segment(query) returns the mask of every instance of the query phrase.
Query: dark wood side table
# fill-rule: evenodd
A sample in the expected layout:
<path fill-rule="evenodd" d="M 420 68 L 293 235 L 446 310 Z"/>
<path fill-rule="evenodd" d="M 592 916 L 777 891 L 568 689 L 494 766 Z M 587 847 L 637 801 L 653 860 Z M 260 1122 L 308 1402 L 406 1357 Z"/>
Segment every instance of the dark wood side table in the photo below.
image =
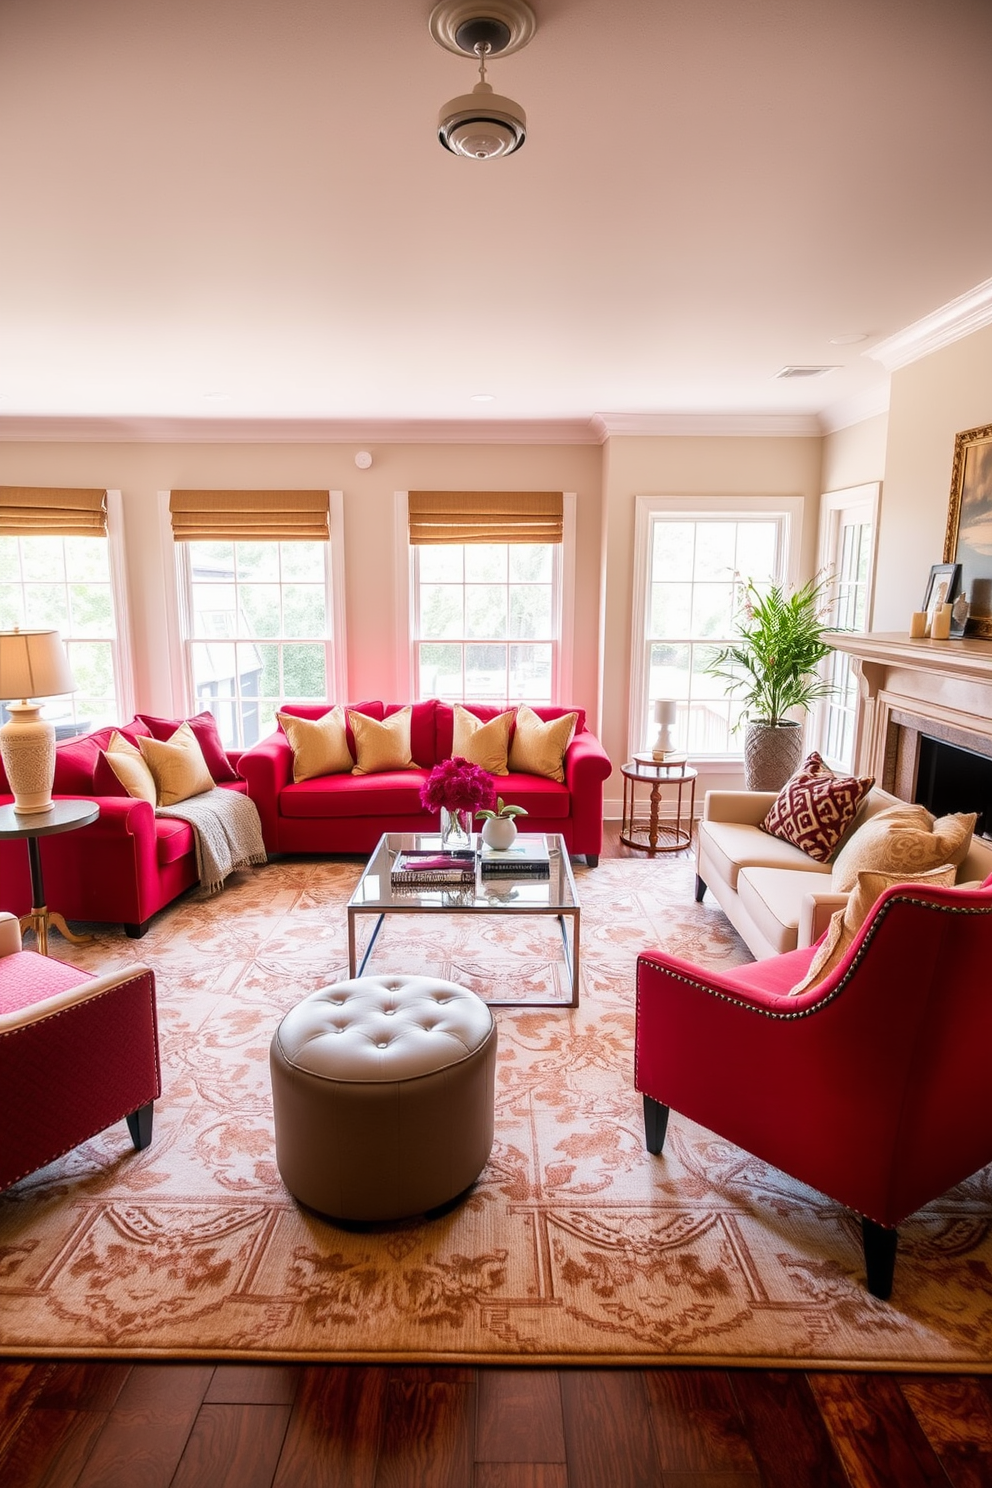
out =
<path fill-rule="evenodd" d="M 62 915 L 46 908 L 39 838 L 74 830 L 90 824 L 99 817 L 99 805 L 91 800 L 57 800 L 49 811 L 22 815 L 17 814 L 11 804 L 0 807 L 0 839 L 26 839 L 29 858 L 32 888 L 32 907 L 30 913 L 20 918 L 20 931 L 34 930 L 38 952 L 48 955 L 48 928 L 51 923 L 70 942 L 78 944 L 93 939 L 88 935 L 79 935 L 70 931 Z"/>
<path fill-rule="evenodd" d="M 623 812 L 619 840 L 627 846 L 653 854 L 683 850 L 690 845 L 694 810 L 695 784 L 698 772 L 689 766 L 685 756 L 671 756 L 665 762 L 655 761 L 648 755 L 635 755 L 634 759 L 622 766 L 623 786 Z M 666 786 L 674 787 L 676 795 L 674 819 L 661 817 L 661 793 Z M 637 818 L 636 786 L 644 784 L 650 787 L 647 822 Z M 688 787 L 688 812 L 683 826 L 684 794 Z"/>

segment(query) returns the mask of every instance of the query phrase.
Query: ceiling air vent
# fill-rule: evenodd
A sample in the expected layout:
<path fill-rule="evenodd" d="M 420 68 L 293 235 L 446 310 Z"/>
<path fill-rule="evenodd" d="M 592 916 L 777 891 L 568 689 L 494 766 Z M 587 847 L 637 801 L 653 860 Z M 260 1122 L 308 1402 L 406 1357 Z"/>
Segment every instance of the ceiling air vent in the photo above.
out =
<path fill-rule="evenodd" d="M 821 376 L 833 370 L 837 370 L 837 365 L 817 365 L 813 366 L 795 365 L 786 365 L 774 375 L 776 379 L 788 379 L 811 378 Z"/>

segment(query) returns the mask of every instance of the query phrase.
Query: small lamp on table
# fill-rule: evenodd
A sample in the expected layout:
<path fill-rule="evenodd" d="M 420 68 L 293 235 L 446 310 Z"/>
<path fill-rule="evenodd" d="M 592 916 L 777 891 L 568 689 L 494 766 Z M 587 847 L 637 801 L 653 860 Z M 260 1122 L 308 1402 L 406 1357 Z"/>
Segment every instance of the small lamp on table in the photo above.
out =
<path fill-rule="evenodd" d="M 55 730 L 53 724 L 40 716 L 40 705 L 28 699 L 58 696 L 75 691 L 76 687 L 58 630 L 15 630 L 0 632 L 0 699 L 6 700 L 10 719 L 0 729 L 0 754 L 14 800 L 14 811 L 21 815 L 35 815 L 51 810 L 55 762 Z"/>
<path fill-rule="evenodd" d="M 674 699 L 658 699 L 654 705 L 654 716 L 658 731 L 652 750 L 653 759 L 657 762 L 662 762 L 675 751 L 674 732 L 677 705 Z"/>

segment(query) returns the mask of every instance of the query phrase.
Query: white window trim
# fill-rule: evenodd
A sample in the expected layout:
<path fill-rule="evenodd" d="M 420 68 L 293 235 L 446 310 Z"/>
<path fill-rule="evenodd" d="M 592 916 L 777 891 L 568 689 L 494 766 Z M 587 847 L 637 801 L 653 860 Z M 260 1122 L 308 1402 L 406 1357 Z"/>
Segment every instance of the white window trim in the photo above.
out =
<path fill-rule="evenodd" d="M 872 629 L 878 535 L 878 517 L 881 487 L 881 482 L 871 482 L 826 493 L 821 496 L 817 559 L 817 572 L 823 572 L 831 560 L 833 519 L 835 515 L 852 507 L 867 505 L 871 511 L 872 543 L 869 559 L 869 572 L 866 596 L 866 631 Z"/>
<path fill-rule="evenodd" d="M 127 562 L 122 494 L 120 489 L 107 489 L 107 521 L 109 552 L 109 567 L 116 628 L 115 659 L 115 689 L 120 719 L 122 723 L 135 714 L 135 697 L 132 635 L 127 580 Z"/>
<path fill-rule="evenodd" d="M 165 596 L 173 712 L 189 715 L 193 706 L 193 692 L 184 640 L 189 630 L 189 584 L 183 581 L 181 546 L 173 538 L 169 501 L 171 492 L 158 491 L 159 523 L 166 582 Z M 328 568 L 331 663 L 327 670 L 328 701 L 347 700 L 348 677 L 344 542 L 344 503 L 342 490 L 329 490 L 330 561 Z"/>
<path fill-rule="evenodd" d="M 396 598 L 396 627 L 397 682 L 404 689 L 396 695 L 413 698 L 416 641 L 413 606 L 413 551 L 409 539 L 408 491 L 394 491 L 394 591 Z M 559 559 L 559 638 L 557 648 L 557 664 L 553 678 L 554 706 L 570 705 L 573 701 L 575 588 L 577 515 L 577 492 L 567 490 L 563 495 L 563 528 Z"/>
<path fill-rule="evenodd" d="M 647 684 L 644 640 L 647 614 L 648 583 L 647 564 L 651 520 L 654 515 L 698 517 L 702 513 L 733 513 L 756 517 L 787 517 L 786 570 L 780 579 L 784 585 L 794 585 L 798 580 L 801 562 L 804 497 L 757 495 L 723 496 L 635 495 L 634 569 L 633 576 L 631 647 L 631 676 L 627 738 L 628 758 L 640 747 L 644 696 Z M 735 756 L 714 760 L 713 768 L 724 769 Z"/>

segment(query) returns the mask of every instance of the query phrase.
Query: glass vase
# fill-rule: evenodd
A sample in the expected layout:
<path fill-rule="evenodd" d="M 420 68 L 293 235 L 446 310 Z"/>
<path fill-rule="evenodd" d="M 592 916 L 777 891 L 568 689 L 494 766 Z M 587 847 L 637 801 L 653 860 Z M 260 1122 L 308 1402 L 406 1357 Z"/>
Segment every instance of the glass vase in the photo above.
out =
<path fill-rule="evenodd" d="M 472 813 L 468 808 L 449 809 L 441 806 L 440 813 L 441 847 L 443 851 L 451 852 L 457 850 L 470 848 L 472 844 L 472 834 L 471 829 Z"/>

